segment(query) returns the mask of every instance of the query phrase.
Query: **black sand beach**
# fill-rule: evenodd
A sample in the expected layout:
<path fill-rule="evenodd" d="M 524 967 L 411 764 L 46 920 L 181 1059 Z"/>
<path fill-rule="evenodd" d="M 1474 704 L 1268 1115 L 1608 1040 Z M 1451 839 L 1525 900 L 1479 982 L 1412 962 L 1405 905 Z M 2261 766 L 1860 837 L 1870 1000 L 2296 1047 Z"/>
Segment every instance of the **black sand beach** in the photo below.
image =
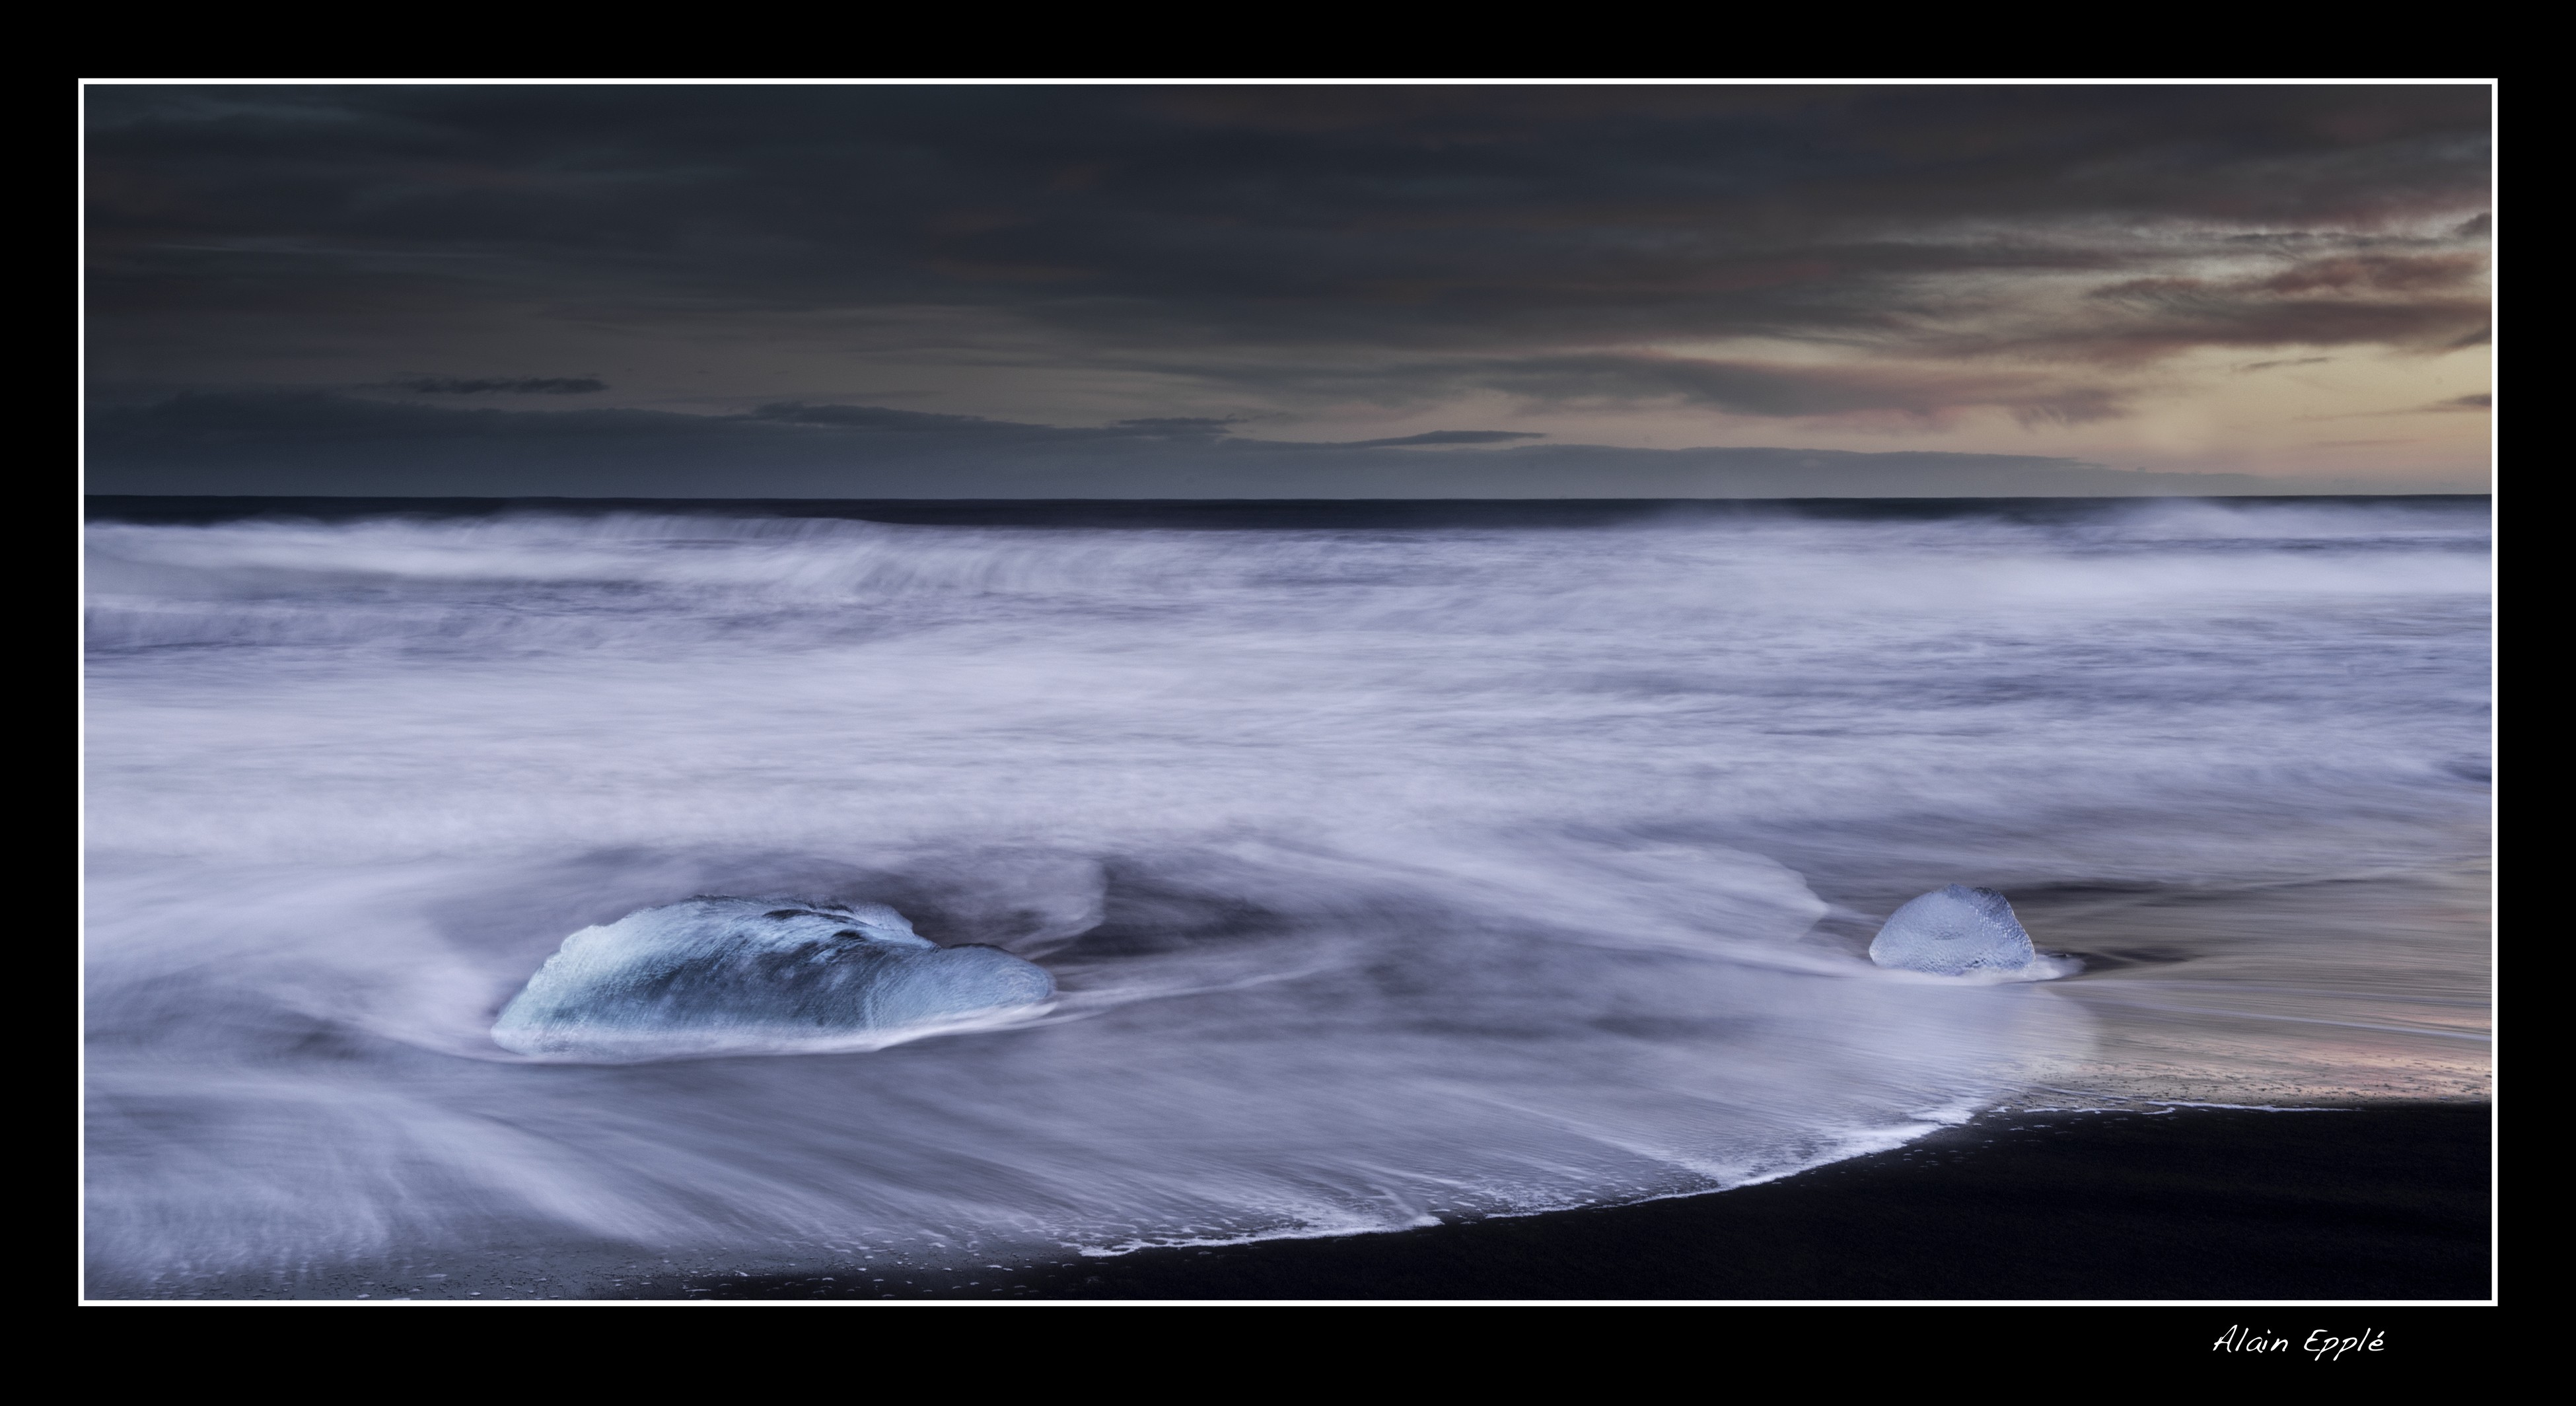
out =
<path fill-rule="evenodd" d="M 1729 1193 L 1370 1236 L 1167 1250 L 950 1277 L 896 1267 L 841 1266 L 800 1277 L 635 1282 L 634 1297 L 764 1299 L 903 1298 L 1153 1300 L 2465 1300 L 2490 1297 L 2490 1106 L 2403 1103 L 2301 1114 L 2183 1107 L 2168 1113 L 1997 1114 L 1909 1146 Z"/>

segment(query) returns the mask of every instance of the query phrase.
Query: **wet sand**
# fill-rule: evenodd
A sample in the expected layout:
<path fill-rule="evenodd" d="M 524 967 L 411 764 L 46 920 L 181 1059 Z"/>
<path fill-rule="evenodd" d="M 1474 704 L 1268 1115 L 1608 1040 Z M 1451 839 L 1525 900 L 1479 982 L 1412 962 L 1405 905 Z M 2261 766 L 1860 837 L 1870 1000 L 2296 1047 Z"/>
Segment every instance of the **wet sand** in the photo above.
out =
<path fill-rule="evenodd" d="M 1732 1192 L 1366 1236 L 1173 1249 L 948 1276 L 889 1266 L 819 1270 L 811 1275 L 637 1283 L 638 1297 L 762 1299 L 869 1298 L 1160 1300 L 2012 1300 L 2189 1299 L 2483 1300 L 2490 1296 L 2490 1106 L 2480 1103 L 2375 1105 L 2302 1113 L 2183 1108 L 2168 1112 L 1997 1114 L 1895 1150 Z"/>

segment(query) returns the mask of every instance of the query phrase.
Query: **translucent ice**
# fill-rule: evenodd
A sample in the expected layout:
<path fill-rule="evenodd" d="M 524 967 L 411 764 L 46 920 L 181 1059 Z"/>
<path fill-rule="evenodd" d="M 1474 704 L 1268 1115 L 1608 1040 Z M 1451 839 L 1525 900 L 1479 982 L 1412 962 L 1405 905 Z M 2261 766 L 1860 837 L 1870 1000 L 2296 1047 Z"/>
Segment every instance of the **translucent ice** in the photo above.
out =
<path fill-rule="evenodd" d="M 491 1037 L 504 1048 L 527 1055 L 616 1060 L 864 1045 L 870 1032 L 895 1031 L 1040 1005 L 1052 996 L 1055 983 L 1045 970 L 993 947 L 941 947 L 913 933 L 908 920 L 884 904 L 832 905 L 731 898 L 699 898 L 643 911 L 572 934 L 499 1015 Z"/>
<path fill-rule="evenodd" d="M 1912 899 L 1890 915 L 1868 949 L 1871 960 L 1880 966 L 1946 975 L 2020 972 L 2030 967 L 2036 956 L 2030 937 L 2018 921 L 2004 895 L 1994 890 L 1952 884 Z"/>

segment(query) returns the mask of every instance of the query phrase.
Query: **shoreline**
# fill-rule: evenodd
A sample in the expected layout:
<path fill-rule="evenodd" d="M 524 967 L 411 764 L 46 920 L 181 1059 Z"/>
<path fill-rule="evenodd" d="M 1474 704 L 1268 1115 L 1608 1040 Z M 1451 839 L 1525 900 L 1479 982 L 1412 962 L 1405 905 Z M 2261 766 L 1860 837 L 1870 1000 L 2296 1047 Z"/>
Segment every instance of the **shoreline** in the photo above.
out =
<path fill-rule="evenodd" d="M 231 1285 L 131 1295 L 123 1300 L 524 1302 L 868 1301 L 1385 1302 L 1430 1301 L 2488 1301 L 2492 1295 L 2491 1102 L 2367 1102 L 2305 1112 L 2197 1107 L 2145 1110 L 1995 1110 L 1901 1146 L 1733 1190 L 1370 1234 L 1162 1248 L 953 1269 L 879 1261 L 823 1263 L 794 1273 L 704 1262 L 677 1271 L 605 1245 L 521 1254 L 503 1274 L 454 1256 L 441 1272 L 350 1267 L 258 1292 Z"/>
<path fill-rule="evenodd" d="M 2311 1299 L 2485 1301 L 2491 1294 L 2491 1103 L 2364 1103 L 2311 1112 L 2178 1107 L 2169 1112 L 1996 1111 L 1897 1148 L 1730 1191 L 1355 1236 L 1159 1249 L 968 1276 L 852 1272 L 648 1285 L 641 1297 L 748 1299 L 1364 1300 L 2162 1300 Z M 924 1281 L 893 1289 L 868 1278 Z"/>

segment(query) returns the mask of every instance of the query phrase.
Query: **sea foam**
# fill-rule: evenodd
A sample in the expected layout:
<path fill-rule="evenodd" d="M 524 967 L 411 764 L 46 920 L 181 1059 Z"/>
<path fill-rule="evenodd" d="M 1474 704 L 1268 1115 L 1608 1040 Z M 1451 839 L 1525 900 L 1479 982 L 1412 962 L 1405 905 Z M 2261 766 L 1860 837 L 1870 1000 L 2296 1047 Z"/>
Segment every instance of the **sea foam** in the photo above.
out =
<path fill-rule="evenodd" d="M 1960 874 L 2008 892 L 2047 946 L 2079 926 L 2060 894 L 2091 893 L 2085 951 L 2127 951 L 2124 980 L 2195 953 L 2173 1005 L 2291 1013 L 2194 1044 L 2197 1015 L 2138 1014 L 2225 1067 L 2304 1070 L 2380 1037 L 2321 1019 L 2406 1024 L 2428 1011 L 2268 989 L 2445 990 L 2475 1020 L 2483 979 L 2384 914 L 2338 930 L 2326 965 L 2294 915 L 2219 923 L 2210 908 L 2115 909 L 2161 895 L 2323 894 L 2316 877 L 2401 873 L 2475 840 L 2486 812 L 2483 507 L 2132 505 L 1684 512 L 1623 527 L 1170 530 L 908 526 L 695 509 L 92 525 L 86 732 L 88 1232 L 96 1292 L 133 1292 L 374 1255 L 516 1253 L 558 1244 L 691 1246 L 713 1256 L 956 1255 L 1378 1228 L 1734 1186 L 1898 1139 L 2096 1048 L 2084 982 L 1986 984 L 1875 968 L 1863 954 L 1875 914 Z M 1007 1006 L 983 1033 L 763 1058 L 531 1059 L 494 1042 L 495 1021 L 573 934 L 713 895 L 797 895 L 796 931 L 918 953 L 857 905 L 887 903 L 949 955 L 982 943 L 1053 976 L 1049 1007 Z M 718 1034 L 778 1029 L 781 1011 L 725 983 L 777 957 L 753 943 L 721 971 Z M 2448 1041 L 2412 1041 L 2372 1077 L 2402 1083 Z"/>

